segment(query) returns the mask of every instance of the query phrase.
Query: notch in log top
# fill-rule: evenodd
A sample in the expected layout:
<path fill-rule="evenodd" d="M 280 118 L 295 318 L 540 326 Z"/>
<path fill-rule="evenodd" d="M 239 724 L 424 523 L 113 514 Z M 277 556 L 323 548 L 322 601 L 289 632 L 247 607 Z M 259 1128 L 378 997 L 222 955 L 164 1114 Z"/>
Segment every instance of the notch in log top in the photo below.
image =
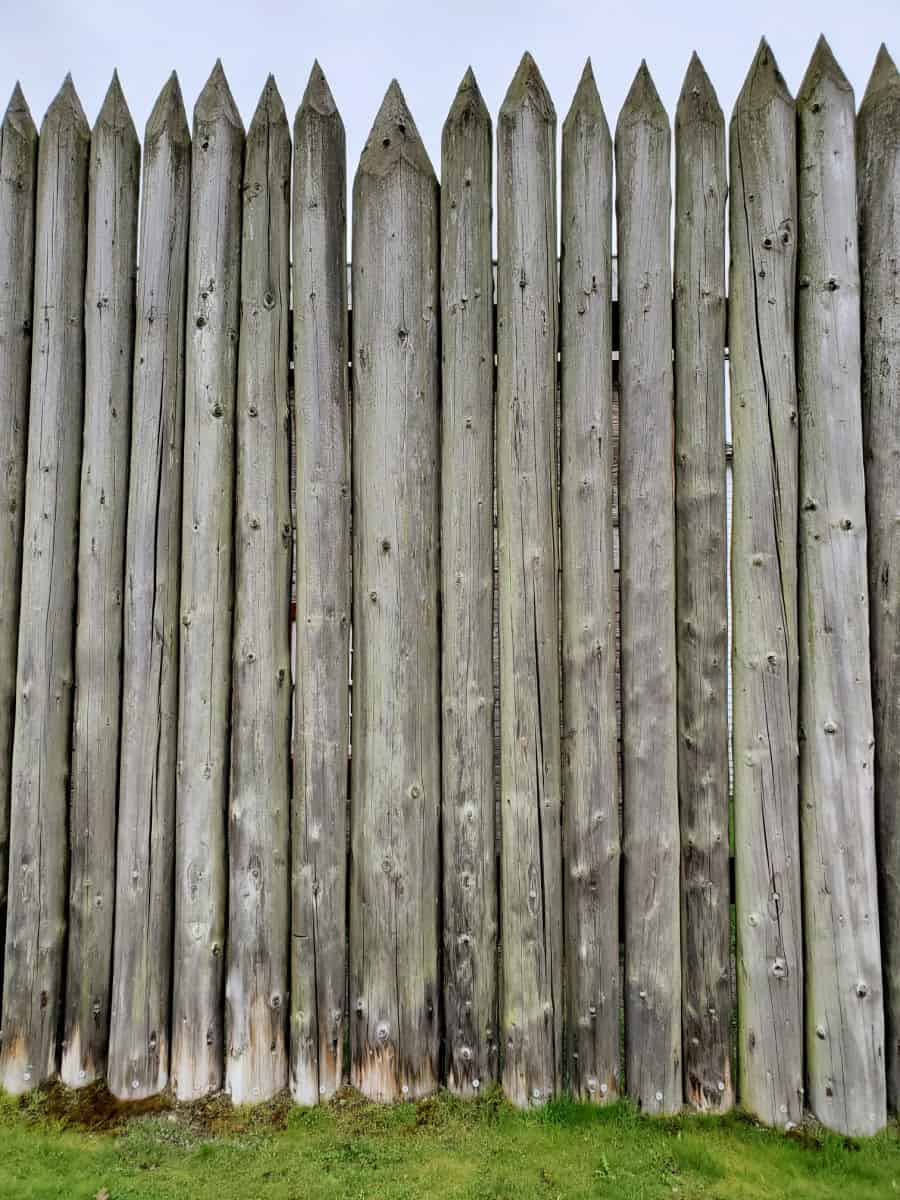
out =
<path fill-rule="evenodd" d="M 389 173 L 401 159 L 421 173 L 436 179 L 432 163 L 411 114 L 398 82 L 395 78 L 389 85 L 361 155 L 357 173 L 381 176 Z"/>
<path fill-rule="evenodd" d="M 590 57 L 588 57 L 585 64 L 568 112 L 563 123 L 563 137 L 567 131 L 579 117 L 591 124 L 601 128 L 605 141 L 610 139 L 608 123 L 597 86 Z"/>
<path fill-rule="evenodd" d="M 631 124 L 644 123 L 668 130 L 668 117 L 646 62 L 643 58 L 619 114 L 617 125 L 617 134 L 620 129 Z"/>
<path fill-rule="evenodd" d="M 67 73 L 60 89 L 48 108 L 41 129 L 42 135 L 53 126 L 60 127 L 71 125 L 78 135 L 90 139 L 90 127 L 73 83 L 71 73 Z"/>
<path fill-rule="evenodd" d="M 811 58 L 799 90 L 797 99 L 798 105 L 807 103 L 811 100 L 813 92 L 822 81 L 830 79 L 839 90 L 853 93 L 852 86 L 835 58 L 828 42 L 824 35 L 820 35 Z"/>
<path fill-rule="evenodd" d="M 129 140 L 136 143 L 138 139 L 137 134 L 129 108 L 121 86 L 117 70 L 114 70 L 111 81 L 95 123 L 95 129 L 102 127 L 125 134 Z"/>
<path fill-rule="evenodd" d="M 323 117 L 338 115 L 338 110 L 323 69 L 316 58 L 313 64 L 307 84 L 298 111 L 297 116 L 306 111 L 312 111 Z"/>
<path fill-rule="evenodd" d="M 267 137 L 269 129 L 274 126 L 287 125 L 287 119 L 285 107 L 274 76 L 271 72 L 267 77 L 256 108 L 250 122 L 247 137 L 248 141 L 255 137 Z"/>
<path fill-rule="evenodd" d="M 19 82 L 16 80 L 2 123 L 2 130 L 12 129 L 22 138 L 29 142 L 37 139 L 37 128 Z"/>
<path fill-rule="evenodd" d="M 900 74 L 894 61 L 883 42 L 879 49 L 860 107 L 860 116 L 872 109 L 887 96 L 900 97 Z"/>
<path fill-rule="evenodd" d="M 502 121 L 528 104 L 540 118 L 548 123 L 555 123 L 556 114 L 552 99 L 537 65 L 530 52 L 526 51 L 523 55 L 515 74 L 510 84 L 500 110 L 500 120 Z"/>
<path fill-rule="evenodd" d="M 685 75 L 676 110 L 675 126 L 685 126 L 695 122 L 724 122 L 724 116 L 714 88 L 698 55 L 695 50 L 692 55 Z"/>
<path fill-rule="evenodd" d="M 144 139 L 145 151 L 165 133 L 175 144 L 184 145 L 190 144 L 190 134 L 184 102 L 177 74 L 174 70 L 164 85 L 154 105 L 146 126 Z"/>
<path fill-rule="evenodd" d="M 221 59 L 217 59 L 210 75 L 199 96 L 194 109 L 194 119 L 195 127 L 199 124 L 212 124 L 224 119 L 243 134 L 244 128 L 241 116 L 233 98 L 223 67 Z"/>
<path fill-rule="evenodd" d="M 734 114 L 764 107 L 777 98 L 787 105 L 793 105 L 793 98 L 781 73 L 774 55 L 765 37 L 763 36 L 734 106 Z"/>
<path fill-rule="evenodd" d="M 447 117 L 444 128 L 445 133 L 452 128 L 464 126 L 472 122 L 491 125 L 490 114 L 479 88 L 473 69 L 469 65 L 458 88 Z"/>

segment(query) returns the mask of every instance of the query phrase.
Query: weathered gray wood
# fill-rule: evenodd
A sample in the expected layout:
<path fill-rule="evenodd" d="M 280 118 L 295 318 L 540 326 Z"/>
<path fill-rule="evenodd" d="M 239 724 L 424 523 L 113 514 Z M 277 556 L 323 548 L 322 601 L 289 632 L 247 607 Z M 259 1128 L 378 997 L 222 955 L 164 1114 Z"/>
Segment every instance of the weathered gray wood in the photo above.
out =
<path fill-rule="evenodd" d="M 0 947 L 5 937 L 7 899 L 11 766 L 16 697 L 16 661 L 18 640 L 30 372 L 31 367 L 35 196 L 38 143 L 37 131 L 20 87 L 17 82 L 0 128 L 0 432 L 2 476 L 0 535 Z M 2 991 L 3 965 L 0 953 L 0 987 Z"/>
<path fill-rule="evenodd" d="M 123 607 L 122 698 L 113 979 L 108 1066 L 108 1087 L 118 1097 L 144 1098 L 165 1089 L 169 1072 L 178 694 L 178 641 L 187 251 L 191 160 L 189 131 L 177 77 L 173 73 L 160 93 L 145 129 L 140 226 L 140 265 L 136 301 L 131 450 Z"/>
<path fill-rule="evenodd" d="M 346 235 L 346 155 L 344 127 L 321 68 L 315 63 L 294 125 L 293 266 L 296 449 L 297 586 L 294 784 L 292 827 L 292 1092 L 297 1102 L 310 1104 L 333 1094 L 342 1085 L 346 1023 L 347 911 L 347 814 L 350 719 L 348 694 L 351 602 L 350 424 L 348 362 Z"/>
<path fill-rule="evenodd" d="M 900 543 L 894 534 L 900 505 L 900 475 L 896 469 L 900 453 L 900 289 L 896 286 L 900 252 L 900 73 L 882 44 L 859 113 L 857 132 L 857 169 L 862 328 L 862 403 L 868 539 L 868 565 L 871 666 L 875 745 L 875 770 L 880 916 L 886 1034 L 885 1041 L 888 1109 L 895 1114 L 900 1108 L 900 595 L 895 584 L 900 577 Z"/>
<path fill-rule="evenodd" d="M 737 101 L 730 126 L 730 238 L 731 252 L 729 332 L 734 453 L 732 550 L 734 800 L 740 1100 L 749 1110 L 772 1125 L 798 1121 L 803 1109 L 803 985 L 798 784 L 797 510 L 798 427 L 794 356 L 795 233 L 797 208 L 794 104 L 767 43 L 762 41 Z"/>
<path fill-rule="evenodd" d="M 501 876 L 503 1086 L 508 1098 L 518 1106 L 547 1101 L 561 1085 L 563 1001 L 560 698 L 557 579 L 558 560 L 556 396 L 557 313 L 555 109 L 533 57 L 525 53 L 501 107 L 497 134 L 498 180 L 497 432 L 496 437 L 499 565 Z"/>
<path fill-rule="evenodd" d="M 704 68 L 695 53 L 685 77 L 675 117 L 676 167 L 674 288 L 676 541 L 678 697 L 678 754 L 681 852 L 682 1003 L 685 1100 L 695 1109 L 725 1111 L 735 1103 L 731 1043 L 732 1004 L 730 942 L 728 707 L 727 684 L 726 500 L 724 357 L 725 347 L 725 210 L 727 190 L 724 116 Z"/>
<path fill-rule="evenodd" d="M 442 681 L 443 967 L 448 1086 L 459 1095 L 472 1095 L 496 1080 L 498 1068 L 497 1015 L 497 889 L 493 755 L 493 415 L 492 128 L 491 119 L 470 67 L 458 90 L 442 132 L 441 217 L 442 443 L 441 477 Z"/>
<path fill-rule="evenodd" d="M 86 275 L 84 306 L 85 348 L 84 430 L 79 527 L 78 602 L 75 653 L 75 706 L 72 752 L 68 955 L 61 1078 L 67 1086 L 78 1087 L 105 1076 L 108 1045 L 114 918 L 124 573 L 130 446 L 140 145 L 115 72 L 91 136 Z"/>
<path fill-rule="evenodd" d="M 229 818 L 229 925 L 226 985 L 226 1087 L 235 1104 L 269 1099 L 288 1085 L 290 743 L 291 739 L 291 669 L 290 608 L 292 547 L 288 367 L 291 142 L 284 106 L 273 77 L 269 76 L 248 131 L 244 163 L 241 268 L 241 306 L 236 415 L 235 590 Z"/>
<path fill-rule="evenodd" d="M 353 193 L 353 390 L 354 394 L 353 509 L 354 628 L 350 983 L 351 1023 L 351 1080 L 365 1095 L 382 1100 L 427 1095 L 439 1080 L 439 919 L 440 721 L 438 596 L 439 582 L 439 224 L 438 181 L 396 80 L 389 87 L 360 160 Z"/>
<path fill-rule="evenodd" d="M 79 490 L 84 394 L 84 347 L 83 314 L 86 246 L 87 189 L 90 129 L 71 80 L 67 75 L 42 124 L 37 167 L 33 347 L 29 420 L 16 712 L 12 760 L 9 868 L 10 881 L 3 995 L 3 1039 L 0 1054 L 0 1087 L 14 1094 L 36 1087 L 56 1074 L 64 971 L 68 866 L 67 821 L 72 700 Z"/>
<path fill-rule="evenodd" d="M 589 60 L 562 128 L 562 247 L 560 289 L 561 410 L 561 473 L 560 484 L 562 584 L 563 727 L 562 756 L 566 861 L 567 1029 L 567 1081 L 575 1097 L 601 1102 L 618 1097 L 620 1053 L 619 877 L 620 873 L 619 776 L 615 682 L 616 642 L 616 580 L 613 568 L 612 309 L 612 142 Z"/>
<path fill-rule="evenodd" d="M 674 514 L 670 134 L 669 121 L 646 66 L 642 63 L 619 117 L 615 135 L 620 327 L 620 421 L 619 494 L 621 569 L 622 770 L 624 788 L 625 1030 L 626 1077 L 628 1094 L 647 1112 L 676 1112 L 682 1104 L 681 959 L 680 945 L 675 612 L 675 518 Z"/>
<path fill-rule="evenodd" d="M 244 129 L 219 60 L 195 105 L 193 126 L 185 379 L 185 440 L 182 523 L 181 616 L 173 1000 L 172 1083 L 179 1100 L 196 1099 L 222 1087 L 224 1046 L 223 993 L 228 880 L 226 833 L 231 686 L 235 416 L 240 286 L 241 223 Z"/>
<path fill-rule="evenodd" d="M 798 242 L 797 371 L 800 425 L 799 476 L 801 503 L 799 548 L 800 740 L 801 843 L 803 856 L 806 1049 L 808 1105 L 823 1124 L 847 1134 L 872 1135 L 886 1123 L 883 997 L 879 936 L 874 801 L 874 737 L 870 679 L 865 494 L 862 441 L 860 315 L 853 90 L 821 36 L 797 97 L 798 175 Z"/>

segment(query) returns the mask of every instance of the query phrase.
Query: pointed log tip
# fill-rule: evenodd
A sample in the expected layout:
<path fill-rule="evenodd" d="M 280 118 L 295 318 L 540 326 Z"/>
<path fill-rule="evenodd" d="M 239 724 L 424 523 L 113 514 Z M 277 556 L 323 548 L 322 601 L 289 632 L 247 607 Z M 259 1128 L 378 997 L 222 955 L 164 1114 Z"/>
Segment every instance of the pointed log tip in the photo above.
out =
<path fill-rule="evenodd" d="M 617 126 L 642 121 L 660 125 L 668 125 L 668 116 L 647 65 L 646 60 L 642 60 L 622 107 Z"/>
<path fill-rule="evenodd" d="M 829 80 L 839 89 L 848 92 L 852 97 L 853 91 L 852 86 L 834 56 L 827 40 L 823 33 L 818 39 L 798 92 L 797 101 L 798 107 L 810 103 L 814 92 L 823 80 Z"/>
<path fill-rule="evenodd" d="M 297 112 L 298 117 L 306 111 L 310 110 L 322 116 L 328 116 L 337 115 L 340 120 L 336 104 L 325 74 L 317 59 L 313 63 L 303 96 Z"/>
<path fill-rule="evenodd" d="M 114 130 L 123 131 L 132 141 L 137 142 L 138 138 L 132 117 L 119 78 L 118 73 L 115 69 L 94 126 L 95 130 L 102 125 Z"/>
<path fill-rule="evenodd" d="M 248 129 L 248 137 L 255 134 L 268 135 L 268 131 L 271 126 L 282 124 L 287 125 L 287 119 L 284 104 L 274 76 L 271 72 L 267 77 Z"/>
<path fill-rule="evenodd" d="M 608 127 L 590 57 L 586 61 L 570 106 L 563 123 L 563 132 L 564 136 L 579 115 L 601 122 L 608 134 Z"/>
<path fill-rule="evenodd" d="M 68 120 L 72 123 L 77 132 L 86 137 L 90 137 L 90 127 L 74 85 L 70 71 L 65 77 L 61 87 L 49 106 L 44 119 L 44 124 L 51 120 L 58 120 L 61 124 Z"/>
<path fill-rule="evenodd" d="M 402 159 L 422 173 L 436 180 L 434 168 L 397 80 L 393 79 L 388 87 L 361 155 L 357 174 L 385 175 Z"/>
<path fill-rule="evenodd" d="M 212 71 L 197 100 L 194 110 L 194 122 L 213 123 L 222 118 L 243 133 L 244 126 L 225 74 L 221 59 L 217 59 Z"/>
<path fill-rule="evenodd" d="M 676 121 L 680 124 L 685 124 L 693 120 L 725 120 L 715 90 L 698 54 L 694 50 L 685 75 L 676 110 Z"/>
<path fill-rule="evenodd" d="M 190 134 L 184 102 L 177 74 L 174 70 L 164 85 L 156 101 L 147 123 L 145 131 L 145 143 L 151 142 L 165 132 L 174 143 L 185 145 L 190 143 Z"/>
<path fill-rule="evenodd" d="M 19 81 L 16 81 L 2 122 L 3 127 L 14 127 L 20 135 L 32 140 L 37 139 L 37 129 Z"/>
<path fill-rule="evenodd" d="M 861 113 L 879 101 L 886 93 L 900 98 L 900 73 L 887 48 L 886 43 L 882 43 L 878 51 L 860 108 Z"/>
<path fill-rule="evenodd" d="M 735 103 L 735 115 L 740 111 L 764 107 L 774 99 L 778 99 L 789 106 L 793 106 L 794 100 L 781 73 L 774 55 L 764 36 L 760 43 Z"/>
<path fill-rule="evenodd" d="M 459 85 L 445 123 L 445 129 L 466 122 L 491 123 L 490 114 L 479 87 L 473 69 L 469 65 Z"/>
<path fill-rule="evenodd" d="M 501 120 L 522 108 L 526 103 L 530 103 L 538 115 L 549 122 L 556 120 L 556 114 L 552 99 L 535 60 L 529 51 L 524 52 L 500 109 Z"/>

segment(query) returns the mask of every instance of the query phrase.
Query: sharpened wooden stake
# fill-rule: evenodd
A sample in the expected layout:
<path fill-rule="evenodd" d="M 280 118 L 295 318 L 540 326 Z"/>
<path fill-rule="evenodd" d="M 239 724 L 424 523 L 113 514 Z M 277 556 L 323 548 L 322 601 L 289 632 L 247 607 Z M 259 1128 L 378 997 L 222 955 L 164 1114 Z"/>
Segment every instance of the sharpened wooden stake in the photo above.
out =
<path fill-rule="evenodd" d="M 613 561 L 612 202 L 613 157 L 610 133 L 589 60 L 562 128 L 562 245 L 560 294 L 561 406 L 561 503 L 564 833 L 566 850 L 567 1038 L 566 1078 L 573 1096 L 598 1103 L 618 1098 L 620 1069 L 619 876 L 620 872 L 619 773 L 616 708 L 616 580 Z"/>
<path fill-rule="evenodd" d="M 291 132 L 274 78 L 269 76 L 247 134 L 243 184 L 240 327 L 236 425 L 237 464 L 235 492 L 235 592 L 229 820 L 229 928 L 226 979 L 226 1088 L 235 1104 L 267 1100 L 286 1088 L 288 1076 L 290 739 L 291 735 L 290 606 L 292 548 L 288 387 Z"/>
<path fill-rule="evenodd" d="M 682 1002 L 685 1101 L 697 1110 L 723 1112 L 733 1106 L 730 892 L 727 655 L 725 399 L 725 212 L 727 189 L 724 116 L 704 68 L 695 53 L 685 77 L 675 117 L 676 164 L 674 296 L 676 544 L 678 692 L 678 752 L 681 852 Z"/>
<path fill-rule="evenodd" d="M 3 998 L 3 1039 L 0 1054 L 0 1087 L 14 1095 L 34 1088 L 56 1075 L 65 961 L 68 860 L 68 803 L 72 707 L 79 487 L 84 399 L 84 297 L 90 129 L 69 75 L 45 116 L 40 138 L 37 170 L 33 345 L 29 423 L 15 725 L 12 764 L 9 870 L 10 881 Z"/>
<path fill-rule="evenodd" d="M 190 1101 L 219 1090 L 223 1081 L 223 992 L 228 879 L 226 833 L 232 657 L 234 450 L 240 284 L 241 222 L 244 129 L 219 60 L 195 105 L 192 157 L 185 380 L 185 440 L 182 525 L 181 621 L 174 948 L 172 1078 L 177 1099 Z"/>
<path fill-rule="evenodd" d="M 557 322 L 556 113 L 535 61 L 525 53 L 500 110 L 497 135 L 498 175 L 497 431 L 496 436 L 499 562 L 502 963 L 503 1087 L 510 1101 L 520 1107 L 549 1100 L 561 1086 L 563 994 L 560 707 L 560 661 L 557 586 L 558 560 L 556 394 Z"/>
<path fill-rule="evenodd" d="M 674 513 L 670 136 L 669 122 L 646 65 L 642 63 L 619 117 L 615 134 L 620 324 L 620 468 L 622 744 L 624 792 L 625 1028 L 627 1092 L 646 1113 L 676 1112 L 682 1104 L 681 963 L 679 904 L 679 835 L 676 706 L 675 585 L 675 517 Z"/>
<path fill-rule="evenodd" d="M 885 47 L 881 47 L 859 111 L 857 134 L 857 170 L 862 326 L 862 405 L 867 508 L 869 605 L 875 748 L 875 785 L 881 938 L 885 1013 L 885 1056 L 888 1110 L 895 1115 L 900 1109 L 900 751 L 900 595 L 896 586 L 900 576 L 900 541 L 895 534 L 900 507 L 900 337 L 900 290 L 897 277 L 900 247 L 900 75 Z"/>
<path fill-rule="evenodd" d="M 465 74 L 443 128 L 441 184 L 442 458 L 442 709 L 444 988 L 449 1088 L 458 1095 L 471 1096 L 495 1082 L 498 1069 L 497 1016 L 497 882 L 495 836 L 493 700 L 493 286 L 491 232 L 492 130 L 490 117 L 471 68 Z"/>
<path fill-rule="evenodd" d="M 16 83 L 0 129 L 0 447 L 0 477 L 3 481 L 0 493 L 0 665 L 0 948 L 4 942 L 6 925 L 12 749 L 16 702 L 16 664 L 18 644 L 30 374 L 31 368 L 35 198 L 38 145 L 37 131 L 20 86 Z M 3 956 L 0 952 L 0 993 L 3 979 Z"/>
<path fill-rule="evenodd" d="M 352 1083 L 371 1099 L 417 1098 L 432 1093 L 439 1083 L 439 897 L 440 745 L 439 646 L 439 218 L 438 187 L 431 163 L 397 82 L 390 84 L 360 160 L 353 194 L 353 515 L 354 633 L 350 982 Z"/>
<path fill-rule="evenodd" d="M 342 1086 L 345 1054 L 347 939 L 347 832 L 351 586 L 350 408 L 349 404 L 346 239 L 346 153 L 344 127 L 322 70 L 315 63 L 294 126 L 293 267 L 296 449 L 297 590 L 294 781 L 292 828 L 291 1087 L 295 1101 L 309 1105 L 332 1095 Z"/>
<path fill-rule="evenodd" d="M 91 137 L 85 302 L 85 405 L 79 529 L 78 585 L 79 605 L 75 652 L 76 680 L 69 829 L 70 859 L 68 960 L 61 1079 L 68 1087 L 80 1087 L 106 1076 L 113 945 L 121 688 L 124 569 L 130 445 L 140 144 L 115 72 Z"/>
<path fill-rule="evenodd" d="M 730 321 L 731 406 L 734 448 L 732 552 L 734 801 L 740 1101 L 761 1120 L 779 1126 L 799 1121 L 803 1111 L 803 980 L 798 783 L 798 658 L 797 625 L 798 423 L 794 357 L 795 246 L 797 213 L 795 107 L 768 44 L 762 40 L 735 106 L 730 129 Z"/>

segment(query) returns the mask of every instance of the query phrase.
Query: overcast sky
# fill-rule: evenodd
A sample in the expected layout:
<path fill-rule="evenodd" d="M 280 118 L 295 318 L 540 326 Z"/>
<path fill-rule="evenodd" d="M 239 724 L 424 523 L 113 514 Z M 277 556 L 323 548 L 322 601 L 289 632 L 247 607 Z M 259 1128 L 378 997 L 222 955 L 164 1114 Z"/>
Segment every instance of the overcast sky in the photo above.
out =
<path fill-rule="evenodd" d="M 645 58 L 671 116 L 692 49 L 698 50 L 728 115 L 762 33 L 768 37 L 790 88 L 796 92 L 819 32 L 824 32 L 860 99 L 879 44 L 885 40 L 895 57 L 900 53 L 900 0 L 757 0 L 753 5 L 733 0 L 520 0 L 461 0 L 444 4 L 398 0 L 205 0 L 38 0 L 16 5 L 6 0 L 0 35 L 0 92 L 7 96 L 19 78 L 38 124 L 66 72 L 70 69 L 90 122 L 95 119 L 113 68 L 117 68 L 139 132 L 169 71 L 177 69 L 189 112 L 217 56 L 221 57 L 238 106 L 248 123 L 268 72 L 274 72 L 292 120 L 313 61 L 317 56 L 329 80 L 346 127 L 349 171 L 353 170 L 388 82 L 397 77 L 438 171 L 441 126 L 463 72 L 471 63 L 494 118 L 523 49 L 531 49 L 552 93 L 561 126 L 586 56 L 590 56 L 611 127 L 641 58 Z"/>

